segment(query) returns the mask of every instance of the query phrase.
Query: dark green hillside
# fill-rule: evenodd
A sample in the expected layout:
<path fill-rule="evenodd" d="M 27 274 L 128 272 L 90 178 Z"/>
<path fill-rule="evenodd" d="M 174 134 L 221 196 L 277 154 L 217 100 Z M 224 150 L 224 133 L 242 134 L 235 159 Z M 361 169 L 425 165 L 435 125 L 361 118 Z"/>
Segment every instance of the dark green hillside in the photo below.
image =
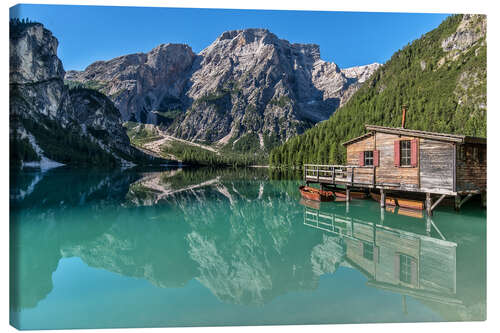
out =
<path fill-rule="evenodd" d="M 365 132 L 364 125 L 369 124 L 397 127 L 401 126 L 401 111 L 403 103 L 408 105 L 406 128 L 449 133 L 455 133 L 486 137 L 486 67 L 485 16 L 477 15 L 469 16 L 455 15 L 449 17 L 438 27 L 394 54 L 390 60 L 374 74 L 354 96 L 328 120 L 298 136 L 291 139 L 285 144 L 273 150 L 270 155 L 270 163 L 275 166 L 280 165 L 296 166 L 306 163 L 342 163 L 345 159 L 345 150 L 342 143 Z"/>

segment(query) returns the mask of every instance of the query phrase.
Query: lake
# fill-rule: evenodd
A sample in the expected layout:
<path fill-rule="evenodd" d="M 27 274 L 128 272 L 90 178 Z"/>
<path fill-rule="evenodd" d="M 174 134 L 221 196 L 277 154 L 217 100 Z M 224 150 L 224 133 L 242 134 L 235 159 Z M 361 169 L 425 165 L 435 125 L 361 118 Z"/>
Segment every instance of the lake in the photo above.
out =
<path fill-rule="evenodd" d="M 381 210 L 379 204 L 371 200 L 354 200 L 350 202 L 313 203 L 302 201 L 297 187 L 301 181 L 263 169 L 190 169 L 99 171 L 61 167 L 43 172 L 33 169 L 11 175 L 10 201 L 11 265 L 11 324 L 22 329 L 38 329 L 294 324 L 449 321 L 486 320 L 486 212 L 477 202 L 469 201 L 460 212 L 441 205 L 430 220 L 423 213 L 389 208 Z"/>

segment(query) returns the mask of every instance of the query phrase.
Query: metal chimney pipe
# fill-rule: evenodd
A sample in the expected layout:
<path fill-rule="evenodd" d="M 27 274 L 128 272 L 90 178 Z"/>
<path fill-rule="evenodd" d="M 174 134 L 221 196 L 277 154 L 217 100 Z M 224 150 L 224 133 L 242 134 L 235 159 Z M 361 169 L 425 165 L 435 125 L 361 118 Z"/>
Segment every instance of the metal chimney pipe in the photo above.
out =
<path fill-rule="evenodd" d="M 405 122 L 407 107 L 406 105 L 403 105 L 402 110 L 402 126 L 400 127 L 405 128 Z"/>

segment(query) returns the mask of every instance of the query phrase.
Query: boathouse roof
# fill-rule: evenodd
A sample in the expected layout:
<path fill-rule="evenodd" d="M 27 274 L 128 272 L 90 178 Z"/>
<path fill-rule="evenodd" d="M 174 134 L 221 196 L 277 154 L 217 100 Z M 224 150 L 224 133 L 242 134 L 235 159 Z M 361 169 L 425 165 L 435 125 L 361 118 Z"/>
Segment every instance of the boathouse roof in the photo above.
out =
<path fill-rule="evenodd" d="M 462 135 L 423 131 L 403 128 L 386 127 L 375 125 L 365 125 L 365 129 L 369 131 L 368 133 L 352 139 L 343 143 L 344 146 L 346 146 L 369 137 L 373 135 L 373 133 L 378 132 L 390 134 L 401 135 L 423 138 L 431 139 L 440 141 L 444 141 L 457 143 L 461 144 L 466 143 L 482 144 L 486 144 L 486 138 L 468 136 Z"/>

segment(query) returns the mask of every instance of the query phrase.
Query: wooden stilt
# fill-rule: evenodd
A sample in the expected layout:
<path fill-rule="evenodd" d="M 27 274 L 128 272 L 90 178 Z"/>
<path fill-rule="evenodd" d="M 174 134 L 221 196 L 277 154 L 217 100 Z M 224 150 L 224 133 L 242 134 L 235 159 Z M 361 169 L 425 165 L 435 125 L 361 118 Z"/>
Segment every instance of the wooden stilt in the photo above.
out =
<path fill-rule="evenodd" d="M 431 209 L 432 212 L 438 205 L 446 196 L 444 193 L 432 206 Z"/>
<path fill-rule="evenodd" d="M 482 191 L 481 194 L 481 202 L 482 208 L 486 208 L 487 202 L 487 196 L 486 191 Z"/>
<path fill-rule="evenodd" d="M 426 223 L 426 232 L 427 236 L 430 236 L 431 232 L 431 217 L 429 216 L 427 216 Z"/>
<path fill-rule="evenodd" d="M 460 209 L 462 205 L 472 198 L 474 194 L 472 193 L 470 193 L 466 195 L 459 203 L 459 204 L 458 208 Z"/>
<path fill-rule="evenodd" d="M 427 216 L 432 216 L 432 202 L 431 195 L 430 193 L 426 193 L 426 206 Z"/>
<path fill-rule="evenodd" d="M 346 201 L 350 201 L 351 199 L 350 193 L 350 189 L 347 185 L 346 188 Z"/>
<path fill-rule="evenodd" d="M 385 210 L 386 209 L 382 208 L 380 210 L 380 217 L 381 225 L 385 224 L 384 223 L 385 217 Z"/>
<path fill-rule="evenodd" d="M 458 211 L 459 211 L 460 207 L 461 197 L 460 195 L 456 195 L 455 198 L 455 210 Z"/>
<path fill-rule="evenodd" d="M 385 192 L 382 188 L 380 191 L 380 206 L 381 208 L 385 208 L 385 200 L 386 202 Z"/>

